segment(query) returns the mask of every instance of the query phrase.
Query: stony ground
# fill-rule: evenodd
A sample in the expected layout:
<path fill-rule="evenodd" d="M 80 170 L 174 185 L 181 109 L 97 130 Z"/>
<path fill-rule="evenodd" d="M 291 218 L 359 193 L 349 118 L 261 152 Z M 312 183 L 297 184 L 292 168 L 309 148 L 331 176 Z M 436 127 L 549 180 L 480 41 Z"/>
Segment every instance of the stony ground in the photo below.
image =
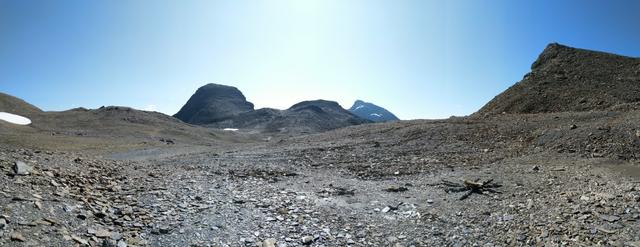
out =
<path fill-rule="evenodd" d="M 167 145 L 166 149 L 132 151 L 100 156 L 79 152 L 46 151 L 0 144 L 0 246 L 355 246 L 640 246 L 640 165 L 618 152 L 633 150 L 629 140 L 609 140 L 596 130 L 615 120 L 635 118 L 632 114 L 614 115 L 608 120 L 574 122 L 550 116 L 533 119 L 484 122 L 457 120 L 422 122 L 404 122 L 346 129 L 320 135 L 279 139 L 268 142 L 206 146 Z M 617 141 L 623 144 L 600 149 L 603 155 L 588 155 L 580 133 L 593 132 L 592 144 L 600 148 Z M 619 124 L 611 127 L 608 133 L 635 133 Z M 464 189 L 489 180 L 493 186 L 470 191 Z M 540 131 L 529 125 L 542 126 L 549 131 Z M 573 140 L 566 133 L 578 133 Z M 570 140 L 559 146 L 557 141 L 566 139 Z M 549 142 L 549 133 L 556 133 Z"/>

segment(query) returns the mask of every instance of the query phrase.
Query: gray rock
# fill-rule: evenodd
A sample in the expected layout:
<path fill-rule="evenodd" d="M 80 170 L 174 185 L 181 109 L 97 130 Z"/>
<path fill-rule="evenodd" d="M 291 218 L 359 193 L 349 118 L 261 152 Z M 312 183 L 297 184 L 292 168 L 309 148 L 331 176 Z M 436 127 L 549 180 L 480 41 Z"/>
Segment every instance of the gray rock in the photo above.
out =
<path fill-rule="evenodd" d="M 33 168 L 25 163 L 21 161 L 16 161 L 14 164 L 14 171 L 16 175 L 29 175 L 32 171 Z"/>
<path fill-rule="evenodd" d="M 610 222 L 614 222 L 619 220 L 620 218 L 620 217 L 613 215 L 599 215 L 599 217 L 603 220 Z"/>
<path fill-rule="evenodd" d="M 276 247 L 277 240 L 273 238 L 271 238 L 264 240 L 262 243 L 262 247 Z"/>
<path fill-rule="evenodd" d="M 303 236 L 301 240 L 302 244 L 306 245 L 310 245 L 314 241 L 314 237 L 312 236 Z"/>
<path fill-rule="evenodd" d="M 127 245 L 125 241 L 121 240 L 119 242 L 118 240 L 117 247 L 127 247 Z"/>

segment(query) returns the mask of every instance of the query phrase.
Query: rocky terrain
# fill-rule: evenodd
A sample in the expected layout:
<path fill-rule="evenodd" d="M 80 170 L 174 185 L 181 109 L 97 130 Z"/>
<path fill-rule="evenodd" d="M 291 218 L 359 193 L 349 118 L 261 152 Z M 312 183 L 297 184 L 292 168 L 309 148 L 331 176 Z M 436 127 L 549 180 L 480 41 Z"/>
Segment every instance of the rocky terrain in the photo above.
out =
<path fill-rule="evenodd" d="M 367 119 L 374 122 L 382 122 L 400 120 L 395 115 L 384 108 L 376 105 L 372 103 L 361 101 L 363 100 L 356 100 L 351 108 L 348 108 L 350 112 L 362 118 Z"/>
<path fill-rule="evenodd" d="M 547 46 L 531 67 L 531 72 L 525 75 L 523 79 L 496 97 L 476 113 L 476 115 L 492 115 L 506 113 L 533 113 L 579 111 L 602 110 L 622 104 L 636 103 L 640 101 L 640 59 L 593 51 L 574 48 L 554 43 Z"/>
<path fill-rule="evenodd" d="M 536 113 L 486 114 L 483 110 L 471 117 L 430 120 L 396 121 L 348 126 L 321 133 L 294 136 L 259 133 L 226 132 L 187 124 L 167 116 L 125 108 L 81 109 L 61 113 L 45 112 L 31 116 L 33 124 L 21 127 L 0 122 L 0 246 L 375 246 L 640 246 L 640 168 L 637 155 L 640 151 L 640 112 L 630 101 L 621 104 L 581 111 L 550 110 Z M 313 104 L 303 104 L 291 108 L 303 111 L 327 111 Z M 509 105 L 495 100 L 483 109 L 494 109 L 489 105 Z"/>

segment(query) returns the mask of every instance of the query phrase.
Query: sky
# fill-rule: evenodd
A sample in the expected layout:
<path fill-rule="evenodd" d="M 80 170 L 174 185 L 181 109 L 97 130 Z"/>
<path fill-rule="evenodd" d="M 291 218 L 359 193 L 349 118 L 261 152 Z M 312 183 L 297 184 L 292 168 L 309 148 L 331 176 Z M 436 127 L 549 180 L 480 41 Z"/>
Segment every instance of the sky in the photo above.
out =
<path fill-rule="evenodd" d="M 122 0 L 87 1 L 83 0 L 0 0 L 0 91 L 23 99 L 45 110 L 58 111 L 77 107 L 96 108 L 105 105 L 127 106 L 174 115 L 199 86 L 210 83 L 236 86 L 258 108 L 267 107 L 285 109 L 300 101 L 318 99 L 334 100 L 348 109 L 357 98 L 385 107 L 402 119 L 434 119 L 468 115 L 476 111 L 495 96 L 521 79 L 547 44 L 554 42 L 576 47 L 640 57 L 640 1 L 630 0 L 547 0 L 525 1 L 499 0 L 416 1 L 394 0 L 233 0 L 229 1 L 149 0 L 128 1 Z"/>

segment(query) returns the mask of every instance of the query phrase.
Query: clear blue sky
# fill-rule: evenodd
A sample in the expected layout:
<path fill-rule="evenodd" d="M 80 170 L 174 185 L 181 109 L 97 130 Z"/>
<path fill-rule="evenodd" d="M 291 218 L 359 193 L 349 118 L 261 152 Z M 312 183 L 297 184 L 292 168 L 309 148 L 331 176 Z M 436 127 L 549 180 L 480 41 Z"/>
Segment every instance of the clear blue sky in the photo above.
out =
<path fill-rule="evenodd" d="M 206 83 L 218 83 L 236 86 L 258 107 L 286 108 L 301 100 L 322 98 L 337 101 L 346 109 L 357 99 L 374 102 L 390 110 L 403 119 L 426 118 L 443 118 L 453 115 L 467 115 L 477 110 L 494 96 L 522 78 L 543 48 L 550 42 L 640 57 L 640 1 L 629 0 L 599 1 L 592 0 L 560 1 L 463 0 L 455 1 L 296 0 L 286 1 L 173 1 L 150 0 L 68 1 L 0 0 L 0 91 L 22 98 L 46 110 L 63 110 L 79 106 L 94 108 L 104 105 L 123 105 L 141 109 L 154 109 L 172 116 L 198 87 Z"/>

